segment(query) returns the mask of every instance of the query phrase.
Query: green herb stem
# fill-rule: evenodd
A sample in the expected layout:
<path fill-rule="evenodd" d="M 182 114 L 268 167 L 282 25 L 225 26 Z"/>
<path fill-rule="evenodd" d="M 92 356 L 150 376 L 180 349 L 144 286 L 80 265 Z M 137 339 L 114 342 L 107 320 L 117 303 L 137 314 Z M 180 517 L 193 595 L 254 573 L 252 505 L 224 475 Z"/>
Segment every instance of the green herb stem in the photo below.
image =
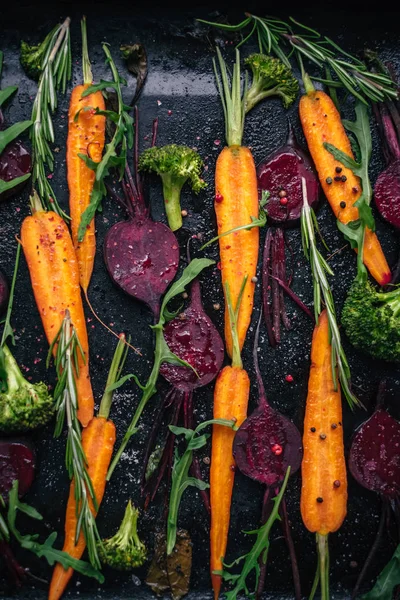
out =
<path fill-rule="evenodd" d="M 33 154 L 33 185 L 37 184 L 40 198 L 44 209 L 53 210 L 66 220 L 70 219 L 59 205 L 46 173 L 46 166 L 52 172 L 54 165 L 53 155 L 49 144 L 54 142 L 54 133 L 51 115 L 57 107 L 57 98 L 56 91 L 60 89 L 65 93 L 66 85 L 71 76 L 70 24 L 70 20 L 68 16 L 63 23 L 54 29 L 49 39 L 47 52 L 43 61 L 41 74 L 39 80 L 37 93 L 33 105 L 31 119 L 33 123 L 31 131 L 31 138 Z"/>
<path fill-rule="evenodd" d="M 15 343 L 12 326 L 11 325 L 11 317 L 13 305 L 15 290 L 17 276 L 19 264 L 20 255 L 21 251 L 21 246 L 19 242 L 17 245 L 17 249 L 12 280 L 10 290 L 8 305 L 5 319 L 4 323 L 4 327 L 1 341 L 0 348 L 4 347 L 9 336 L 13 344 L 14 346 Z"/>
<path fill-rule="evenodd" d="M 93 78 L 89 56 L 88 50 L 87 35 L 86 18 L 84 15 L 81 20 L 81 25 L 82 47 L 82 60 L 83 76 L 84 84 L 92 84 Z"/>
<path fill-rule="evenodd" d="M 82 444 L 82 436 L 81 427 L 77 418 L 78 400 L 76 385 L 76 377 L 79 372 L 78 363 L 78 352 L 84 360 L 84 355 L 75 329 L 72 324 L 69 312 L 67 309 L 60 329 L 49 349 L 48 362 L 55 345 L 57 345 L 55 362 L 58 379 L 54 393 L 57 415 L 55 433 L 55 437 L 60 437 L 65 420 L 67 424 L 67 437 L 65 461 L 69 476 L 74 482 L 74 490 L 77 509 L 77 522 L 75 534 L 75 542 L 77 544 L 81 530 L 83 532 L 89 556 L 90 563 L 97 569 L 101 568 L 97 546 L 102 543 L 97 528 L 95 518 L 90 508 L 89 497 L 97 511 L 98 505 L 92 482 L 88 472 L 88 464 Z"/>
<path fill-rule="evenodd" d="M 317 533 L 316 535 L 318 554 L 318 560 L 319 578 L 321 589 L 321 600 L 330 600 L 329 587 L 329 554 L 328 535 L 324 535 Z"/>
<path fill-rule="evenodd" d="M 120 377 L 127 355 L 129 348 L 126 342 L 125 334 L 121 334 L 113 357 L 108 376 L 105 390 L 102 397 L 99 409 L 98 416 L 108 420 L 114 393 L 114 390 L 110 389 Z"/>
<path fill-rule="evenodd" d="M 235 308 L 233 306 L 230 290 L 228 282 L 225 282 L 225 299 L 228 309 L 229 320 L 232 339 L 232 367 L 244 368 L 242 363 L 239 339 L 238 335 L 237 326 L 241 302 L 243 297 L 244 290 L 248 279 L 248 274 L 243 279 Z"/>
<path fill-rule="evenodd" d="M 319 232 L 317 220 L 314 212 L 308 203 L 306 181 L 302 177 L 303 205 L 301 215 L 301 231 L 304 254 L 310 263 L 313 280 L 314 302 L 314 312 L 316 323 L 322 310 L 322 299 L 324 302 L 327 313 L 329 326 L 331 349 L 331 368 L 335 391 L 338 387 L 338 377 L 350 408 L 357 406 L 362 407 L 361 403 L 351 390 L 351 377 L 350 368 L 342 345 L 333 296 L 327 275 L 333 275 L 333 271 L 318 249 L 316 241 L 316 231 Z"/>
<path fill-rule="evenodd" d="M 224 113 L 226 139 L 228 146 L 240 146 L 242 142 L 245 114 L 245 102 L 244 98 L 247 90 L 247 74 L 245 81 L 243 95 L 241 91 L 240 64 L 240 52 L 236 48 L 236 60 L 233 67 L 232 79 L 230 84 L 226 64 L 218 47 L 216 48 L 220 72 L 219 76 L 216 60 L 213 58 L 213 63 L 217 86 L 220 95 Z"/>
<path fill-rule="evenodd" d="M 140 385 L 139 381 L 135 375 L 128 375 L 108 388 L 110 390 L 115 389 L 128 379 L 133 378 L 140 388 L 142 392 L 142 396 L 118 450 L 109 468 L 106 479 L 109 481 L 120 459 L 132 436 L 136 433 L 139 420 L 148 402 L 155 394 L 157 390 L 157 382 L 161 365 L 165 362 L 190 368 L 196 373 L 192 366 L 187 362 L 181 359 L 170 350 L 164 338 L 163 328 L 167 319 L 167 306 L 170 300 L 176 296 L 183 293 L 190 282 L 197 277 L 203 269 L 214 264 L 214 261 L 207 259 L 193 259 L 184 270 L 179 280 L 174 283 L 165 295 L 161 306 L 160 315 L 158 323 L 151 328 L 155 331 L 155 346 L 153 367 L 145 386 Z"/>

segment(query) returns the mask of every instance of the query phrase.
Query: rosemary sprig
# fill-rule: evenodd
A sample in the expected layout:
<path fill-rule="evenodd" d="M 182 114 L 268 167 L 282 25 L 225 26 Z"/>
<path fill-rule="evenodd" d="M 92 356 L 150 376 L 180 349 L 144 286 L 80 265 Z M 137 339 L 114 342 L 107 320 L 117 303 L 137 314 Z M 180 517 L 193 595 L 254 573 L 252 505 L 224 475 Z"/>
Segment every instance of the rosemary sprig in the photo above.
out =
<path fill-rule="evenodd" d="M 92 85 L 83 92 L 82 97 L 86 97 L 93 93 L 111 88 L 115 91 L 119 110 L 115 111 L 88 107 L 83 110 L 90 110 L 111 120 L 115 125 L 115 130 L 112 139 L 106 146 L 106 150 L 101 161 L 97 163 L 90 159 L 86 154 L 77 154 L 96 175 L 95 181 L 89 205 L 82 215 L 78 231 L 78 240 L 82 242 L 88 226 L 94 217 L 96 210 L 101 210 L 101 201 L 107 193 L 104 181 L 112 168 L 118 168 L 120 180 L 124 176 L 128 148 L 131 149 L 133 145 L 133 119 L 129 114 L 131 107 L 123 103 L 121 85 L 126 85 L 126 81 L 119 74 L 107 44 L 103 42 L 103 50 L 106 56 L 106 62 L 110 66 L 113 77 L 112 81 L 102 81 L 98 84 Z M 78 112 L 75 118 L 78 118 Z"/>
<path fill-rule="evenodd" d="M 69 24 L 71 19 L 67 17 L 63 23 L 55 27 L 46 40 L 47 48 L 43 58 L 37 92 L 33 106 L 31 119 L 33 123 L 31 131 L 31 138 L 33 154 L 33 186 L 37 184 L 40 198 L 45 207 L 56 212 L 65 219 L 70 219 L 59 205 L 46 173 L 46 167 L 52 172 L 54 167 L 54 158 L 49 144 L 54 142 L 54 133 L 51 115 L 57 107 L 57 90 L 61 89 L 65 94 L 66 85 L 71 76 L 71 56 Z"/>
<path fill-rule="evenodd" d="M 238 45 L 239 47 L 252 36 L 256 36 L 260 51 L 268 54 L 273 53 L 291 68 L 289 59 L 294 52 L 300 65 L 301 57 L 305 57 L 325 73 L 325 67 L 335 74 L 335 79 L 329 75 L 326 79 L 313 77 L 331 87 L 343 87 L 359 100 L 366 104 L 368 99 L 375 102 L 398 97 L 395 84 L 388 75 L 369 71 L 365 63 L 345 51 L 331 39 L 291 18 L 289 23 L 273 17 L 259 17 L 246 12 L 246 18 L 241 23 L 231 26 L 202 20 L 198 21 L 229 31 L 243 31 L 246 35 Z M 293 26 L 298 30 L 294 33 Z"/>
<path fill-rule="evenodd" d="M 338 377 L 347 402 L 352 410 L 356 406 L 362 407 L 361 403 L 351 390 L 351 375 L 348 363 L 341 341 L 332 291 L 326 275 L 334 275 L 332 270 L 318 249 L 316 241 L 316 232 L 320 233 L 315 213 L 308 203 L 306 181 L 302 177 L 303 205 L 301 215 L 301 232 L 304 254 L 310 263 L 313 277 L 314 303 L 314 311 L 316 323 L 322 310 L 322 299 L 327 311 L 329 325 L 331 349 L 331 367 L 335 390 L 338 384 Z"/>
<path fill-rule="evenodd" d="M 54 394 L 57 414 L 55 431 L 54 436 L 59 438 L 66 420 L 67 426 L 67 438 L 65 462 L 70 478 L 74 480 L 77 523 L 75 535 L 76 544 L 82 530 L 88 550 L 90 563 L 96 568 L 100 569 L 101 565 L 97 549 L 97 543 L 101 543 L 101 539 L 97 529 L 95 518 L 90 509 L 89 498 L 92 502 L 96 511 L 98 506 L 93 487 L 87 468 L 87 460 L 82 446 L 81 435 L 81 428 L 77 416 L 78 402 L 76 386 L 76 377 L 79 373 L 78 364 L 78 352 L 84 359 L 84 355 L 75 329 L 72 324 L 69 311 L 67 310 L 60 329 L 50 347 L 47 362 L 49 362 L 54 346 L 57 345 L 55 361 L 58 379 Z"/>

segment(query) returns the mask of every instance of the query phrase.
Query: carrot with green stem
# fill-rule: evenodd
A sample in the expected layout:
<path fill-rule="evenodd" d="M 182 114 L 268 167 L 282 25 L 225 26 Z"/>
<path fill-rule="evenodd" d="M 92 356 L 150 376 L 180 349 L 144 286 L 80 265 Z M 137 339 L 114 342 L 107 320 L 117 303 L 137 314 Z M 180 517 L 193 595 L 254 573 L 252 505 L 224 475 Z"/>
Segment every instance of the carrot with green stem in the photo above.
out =
<path fill-rule="evenodd" d="M 100 569 L 100 559 L 97 551 L 101 545 L 101 539 L 97 530 L 95 519 L 105 492 L 106 476 L 111 459 L 116 437 L 115 425 L 109 418 L 114 393 L 110 388 L 119 378 L 127 355 L 128 347 L 125 342 L 125 336 L 121 334 L 112 362 L 98 413 L 91 421 L 87 428 L 82 431 L 76 418 L 76 401 L 75 376 L 77 372 L 77 363 L 76 358 L 80 351 L 79 340 L 67 314 L 55 343 L 57 347 L 57 367 L 59 380 L 55 393 L 58 411 L 56 431 L 56 435 L 60 435 L 65 419 L 68 427 L 66 462 L 69 473 L 72 478 L 66 512 L 64 545 L 62 550 L 79 560 L 87 545 L 90 562 Z M 49 600 L 58 600 L 62 595 L 73 573 L 73 568 L 65 570 L 61 564 L 57 564 L 54 569 L 49 591 Z"/>
<path fill-rule="evenodd" d="M 310 598 L 313 598 L 319 581 L 321 582 L 321 600 L 329 600 L 329 560 L 328 535 L 338 530 L 342 524 L 347 512 L 347 477 L 344 453 L 341 397 L 340 388 L 335 386 L 332 374 L 329 322 L 327 312 L 323 311 L 319 316 L 318 322 L 314 330 L 311 351 L 311 364 L 304 424 L 302 473 L 301 512 L 303 521 L 308 530 L 316 533 L 318 556 L 318 569 Z"/>
<path fill-rule="evenodd" d="M 214 571 L 222 571 L 228 536 L 230 516 L 231 499 L 235 474 L 235 462 L 232 451 L 235 431 L 221 425 L 213 425 L 210 477 L 211 528 L 210 533 L 211 558 L 210 565 L 212 584 L 215 599 L 219 598 L 222 577 Z M 250 386 L 249 376 L 243 368 L 240 352 L 240 343 L 238 331 L 238 322 L 242 298 L 246 292 L 247 276 L 243 278 L 236 305 L 234 309 L 230 289 L 229 282 L 225 282 L 225 295 L 229 312 L 230 330 L 232 341 L 232 365 L 224 367 L 217 378 L 214 393 L 214 400 L 213 419 L 233 420 L 238 428 L 246 418 Z"/>
<path fill-rule="evenodd" d="M 83 291 L 86 297 L 94 265 L 96 245 L 94 216 L 86 226 L 86 234 L 82 240 L 78 241 L 78 230 L 82 215 L 89 205 L 95 179 L 95 171 L 89 168 L 79 154 L 83 154 L 96 163 L 100 163 L 105 143 L 105 128 L 106 120 L 105 116 L 95 111 L 105 111 L 105 102 L 101 90 L 85 96 L 81 95 L 92 85 L 93 77 L 88 52 L 86 24 L 86 17 L 81 19 L 82 43 L 83 84 L 75 86 L 71 94 L 68 118 L 67 157 L 67 178 L 69 190 L 69 204 L 70 208 L 72 237 L 78 263 L 80 282 Z"/>

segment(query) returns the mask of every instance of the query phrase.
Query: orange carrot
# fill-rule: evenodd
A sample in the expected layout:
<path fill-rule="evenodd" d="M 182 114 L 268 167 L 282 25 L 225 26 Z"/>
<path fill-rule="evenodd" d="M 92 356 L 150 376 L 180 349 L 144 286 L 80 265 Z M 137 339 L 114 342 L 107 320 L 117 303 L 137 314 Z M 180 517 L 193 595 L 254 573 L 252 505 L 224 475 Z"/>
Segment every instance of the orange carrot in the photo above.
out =
<path fill-rule="evenodd" d="M 307 93 L 301 97 L 299 108 L 300 118 L 310 153 L 314 161 L 322 188 L 336 217 L 344 224 L 359 218 L 359 210 L 354 205 L 359 198 L 362 190 L 359 178 L 348 168 L 339 163 L 323 145 L 326 141 L 353 158 L 350 141 L 346 133 L 339 114 L 331 98 L 323 91 L 315 90 L 306 75 L 305 82 Z M 365 234 L 363 262 L 377 282 L 382 285 L 389 283 L 391 279 L 390 270 L 376 234 L 367 228 Z M 340 177 L 344 179 L 336 182 L 334 177 Z M 340 174 L 335 171 L 337 167 L 341 169 Z M 347 205 L 342 208 L 343 201 Z"/>
<path fill-rule="evenodd" d="M 84 358 L 79 354 L 78 358 L 79 370 L 79 376 L 76 381 L 78 396 L 78 418 L 83 427 L 87 426 L 93 416 L 94 408 L 94 402 L 89 373 L 89 356 L 88 339 L 79 282 L 79 275 L 76 257 L 69 231 L 66 224 L 60 216 L 52 211 L 45 212 L 36 193 L 32 198 L 32 215 L 24 219 L 21 230 L 21 242 L 28 266 L 35 298 L 48 342 L 52 343 L 61 326 L 67 309 L 70 311 L 72 322 L 76 330 L 83 352 Z M 52 351 L 56 355 L 56 346 Z"/>
<path fill-rule="evenodd" d="M 104 495 L 106 483 L 106 476 L 111 460 L 116 437 L 116 429 L 109 417 L 113 396 L 113 392 L 106 389 L 118 379 L 126 358 L 127 348 L 124 335 L 122 334 L 114 354 L 105 389 L 101 402 L 98 415 L 94 417 L 88 426 L 82 433 L 82 447 L 87 463 L 87 472 L 90 478 L 97 506 L 94 505 L 89 493 L 88 494 L 89 508 L 92 514 L 96 516 Z M 75 558 L 80 559 L 86 547 L 86 543 L 82 529 L 76 542 L 76 534 L 78 515 L 74 478 L 71 482 L 66 514 L 65 527 L 65 536 L 63 550 Z M 49 600 L 58 600 L 62 595 L 73 573 L 72 567 L 66 570 L 58 563 L 54 569 L 49 591 Z"/>
<path fill-rule="evenodd" d="M 69 201 L 71 220 L 72 237 L 78 262 L 80 283 L 86 296 L 93 269 L 96 249 L 95 228 L 94 218 L 90 223 L 82 242 L 78 242 L 78 230 L 82 214 L 89 205 L 95 178 L 95 171 L 89 168 L 78 154 L 84 154 L 95 162 L 100 162 L 102 156 L 105 140 L 105 116 L 95 114 L 95 109 L 105 110 L 105 104 L 103 94 L 99 91 L 82 98 L 82 94 L 92 83 L 92 74 L 88 54 L 85 17 L 81 21 L 82 33 L 84 84 L 76 86 L 72 91 L 69 108 L 68 123 L 67 152 L 67 177 L 70 197 Z"/>
<path fill-rule="evenodd" d="M 229 428 L 219 425 L 213 425 L 210 476 L 210 494 L 211 516 L 210 545 L 211 552 L 210 565 L 212 584 L 215 600 L 219 597 L 221 585 L 221 576 L 213 572 L 222 570 L 227 545 L 230 517 L 231 499 L 235 474 L 235 462 L 232 451 L 235 431 Z M 232 366 L 226 366 L 220 373 L 217 379 L 214 392 L 214 401 L 213 418 L 220 419 L 235 420 L 238 428 L 246 418 L 250 387 L 250 381 L 247 373 L 243 368 L 240 353 L 240 346 L 237 329 L 237 323 L 240 312 L 240 303 L 246 288 L 246 278 L 244 278 L 238 296 L 238 301 L 234 312 L 228 283 L 225 284 L 225 294 L 229 311 L 228 315 L 231 325 L 231 334 L 233 342 Z"/>
<path fill-rule="evenodd" d="M 222 78 L 222 86 L 217 77 L 225 115 L 226 139 L 228 146 L 223 149 L 217 160 L 215 179 L 215 207 L 219 236 L 234 228 L 251 224 L 253 218 L 258 216 L 259 209 L 256 170 L 254 160 L 250 150 L 241 145 L 244 125 L 244 99 L 241 99 L 240 86 L 240 59 L 238 50 L 232 76 L 232 90 L 228 82 L 226 66 L 218 49 L 217 50 Z M 219 239 L 221 273 L 223 286 L 228 282 L 234 307 L 236 305 L 243 277 L 247 276 L 247 282 L 240 309 L 237 327 L 240 349 L 242 349 L 252 315 L 255 287 L 254 280 L 257 266 L 259 246 L 259 231 L 257 226 L 249 230 L 236 231 Z M 225 337 L 227 352 L 232 358 L 233 346 L 228 310 L 225 303 Z"/>
<path fill-rule="evenodd" d="M 112 422 L 102 417 L 94 417 L 82 434 L 82 446 L 88 462 L 88 473 L 91 479 L 98 506 L 100 505 L 104 495 L 106 480 L 106 476 L 111 459 L 116 437 L 115 427 Z M 82 530 L 77 544 L 75 544 L 75 534 L 77 521 L 76 504 L 74 486 L 74 481 L 71 481 L 69 496 L 66 512 L 64 550 L 77 559 L 81 558 L 86 546 Z M 49 592 L 48 600 L 58 600 L 62 595 L 73 573 L 72 567 L 66 570 L 58 563 L 54 569 Z M 96 511 L 91 500 L 89 500 L 92 513 L 96 515 Z"/>
<path fill-rule="evenodd" d="M 326 311 L 323 311 L 314 330 L 311 353 L 311 365 L 308 388 L 303 441 L 304 452 L 302 467 L 301 514 L 305 525 L 309 531 L 316 532 L 319 556 L 322 600 L 329 600 L 329 579 L 328 534 L 339 529 L 346 515 L 347 509 L 347 479 L 344 452 L 342 418 L 342 409 L 340 387 L 335 391 L 331 365 L 331 352 L 328 317 Z"/>

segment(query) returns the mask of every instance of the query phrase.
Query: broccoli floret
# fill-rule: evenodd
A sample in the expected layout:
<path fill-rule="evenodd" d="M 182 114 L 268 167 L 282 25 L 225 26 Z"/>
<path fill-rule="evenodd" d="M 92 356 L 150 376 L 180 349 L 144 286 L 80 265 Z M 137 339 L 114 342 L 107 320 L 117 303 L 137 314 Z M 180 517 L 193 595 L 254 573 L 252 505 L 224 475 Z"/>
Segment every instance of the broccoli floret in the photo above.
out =
<path fill-rule="evenodd" d="M 114 569 L 124 571 L 129 571 L 134 568 L 142 566 L 146 560 L 147 556 L 147 551 L 145 545 L 140 541 L 137 531 L 137 523 L 139 512 L 129 500 L 126 508 L 123 520 L 117 533 L 112 537 L 102 541 L 102 543 L 98 545 L 99 555 L 102 563 Z"/>
<path fill-rule="evenodd" d="M 345 302 L 342 313 L 342 323 L 349 339 L 353 346 L 364 351 L 374 357 L 388 361 L 395 362 L 400 361 L 400 287 L 396 287 L 393 291 L 384 293 L 377 291 L 369 281 L 365 283 L 356 280 L 352 285 Z"/>
<path fill-rule="evenodd" d="M 34 429 L 47 423 L 52 417 L 55 411 L 55 407 L 53 399 L 49 393 L 46 384 L 42 382 L 34 384 L 29 383 L 23 376 L 13 356 L 5 344 L 2 349 L 3 355 L 0 373 L 3 377 L 1 382 L 0 401 L 0 431 L 7 433 L 21 432 Z"/>
<path fill-rule="evenodd" d="M 253 77 L 251 86 L 247 91 L 245 97 L 245 112 L 247 113 L 259 102 L 264 99 L 271 96 L 276 95 L 280 97 L 286 109 L 294 102 L 299 91 L 299 83 L 290 70 L 282 61 L 277 58 L 262 54 L 252 54 L 245 60 L 245 64 L 251 69 Z"/>
<path fill-rule="evenodd" d="M 39 79 L 42 69 L 43 60 L 49 48 L 49 43 L 54 34 L 56 28 L 54 28 L 46 37 L 43 42 L 37 45 L 31 45 L 24 41 L 21 41 L 20 60 L 22 66 L 28 76 L 37 81 Z"/>
<path fill-rule="evenodd" d="M 166 212 L 170 228 L 174 231 L 178 229 L 182 226 L 182 219 L 180 201 L 180 195 L 183 186 L 187 180 L 193 191 L 197 193 L 207 185 L 200 176 L 203 166 L 203 162 L 198 153 L 194 150 L 186 146 L 172 144 L 162 147 L 153 147 L 144 151 L 139 162 L 139 168 L 144 171 L 157 173 L 161 177 L 163 185 L 163 192 Z"/>

